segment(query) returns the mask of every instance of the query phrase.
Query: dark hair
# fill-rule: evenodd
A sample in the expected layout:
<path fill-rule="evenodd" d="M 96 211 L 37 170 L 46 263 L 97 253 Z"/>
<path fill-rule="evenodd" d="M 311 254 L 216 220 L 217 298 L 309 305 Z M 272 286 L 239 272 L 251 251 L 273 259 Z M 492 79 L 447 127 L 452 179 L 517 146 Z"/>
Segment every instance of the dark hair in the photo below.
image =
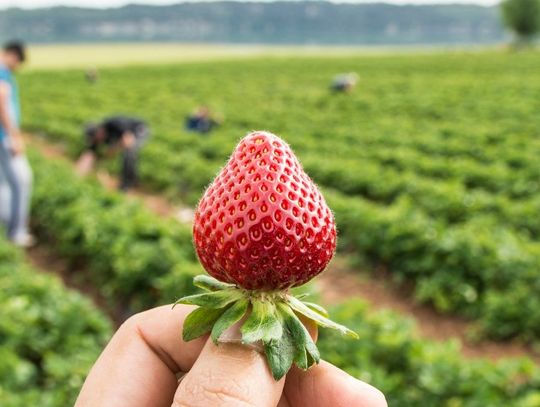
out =
<path fill-rule="evenodd" d="M 16 54 L 20 62 L 24 62 L 26 59 L 26 48 L 23 42 L 19 41 L 10 41 L 6 43 L 5 43 L 3 48 L 5 52 Z"/>
<path fill-rule="evenodd" d="M 96 135 L 100 127 L 100 124 L 98 123 L 86 123 L 84 127 L 84 135 L 89 138 L 94 138 Z"/>

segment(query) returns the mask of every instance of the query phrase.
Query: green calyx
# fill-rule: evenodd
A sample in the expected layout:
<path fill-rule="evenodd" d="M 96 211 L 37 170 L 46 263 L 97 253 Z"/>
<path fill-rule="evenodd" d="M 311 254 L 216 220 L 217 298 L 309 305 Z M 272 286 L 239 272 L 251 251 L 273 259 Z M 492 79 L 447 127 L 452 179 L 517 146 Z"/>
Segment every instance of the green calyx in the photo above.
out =
<path fill-rule="evenodd" d="M 279 381 L 289 370 L 293 363 L 305 370 L 320 361 L 319 352 L 308 331 L 300 320 L 299 316 L 309 320 L 322 327 L 334 329 L 343 334 L 357 339 L 358 335 L 349 329 L 330 320 L 327 311 L 317 304 L 302 301 L 301 297 L 295 297 L 284 291 L 265 292 L 240 289 L 234 285 L 221 282 L 207 275 L 200 275 L 194 278 L 194 284 L 206 292 L 181 298 L 175 304 L 186 304 L 200 306 L 189 314 L 184 323 L 183 332 L 183 340 L 189 341 L 210 333 L 213 341 L 218 345 L 221 335 L 229 328 L 240 321 L 241 342 L 245 344 L 261 343 L 274 379 Z"/>

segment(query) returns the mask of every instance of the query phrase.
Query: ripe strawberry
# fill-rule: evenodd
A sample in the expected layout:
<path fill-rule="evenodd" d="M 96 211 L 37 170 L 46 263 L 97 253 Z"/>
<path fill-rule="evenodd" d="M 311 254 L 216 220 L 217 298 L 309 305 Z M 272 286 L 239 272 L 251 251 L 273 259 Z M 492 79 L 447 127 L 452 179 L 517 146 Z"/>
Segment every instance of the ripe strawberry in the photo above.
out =
<path fill-rule="evenodd" d="M 193 231 L 196 250 L 202 264 L 209 274 L 223 282 L 231 283 L 249 290 L 273 290 L 302 285 L 324 270 L 333 255 L 336 244 L 336 229 L 333 215 L 317 187 L 304 171 L 288 145 L 275 135 L 265 132 L 254 132 L 245 137 L 239 144 L 228 162 L 202 197 L 196 213 Z"/>
<path fill-rule="evenodd" d="M 189 341 L 210 332 L 213 340 L 218 343 L 222 332 L 241 320 L 242 343 L 261 342 L 273 375 L 277 380 L 284 376 L 294 363 L 304 370 L 321 360 L 317 348 L 298 316 L 299 314 L 323 327 L 335 329 L 346 335 L 357 337 L 354 332 L 329 320 L 327 312 L 316 304 L 301 301 L 289 292 L 290 287 L 302 285 L 324 270 L 333 255 L 336 244 L 336 229 L 333 216 L 320 192 L 303 170 L 300 164 L 287 144 L 275 135 L 265 132 L 253 132 L 240 142 L 228 163 L 205 193 L 198 206 L 193 229 L 195 247 L 201 263 L 212 277 L 204 275 L 195 277 L 194 283 L 207 292 L 182 298 L 176 302 L 200 306 L 184 320 L 183 339 Z"/>

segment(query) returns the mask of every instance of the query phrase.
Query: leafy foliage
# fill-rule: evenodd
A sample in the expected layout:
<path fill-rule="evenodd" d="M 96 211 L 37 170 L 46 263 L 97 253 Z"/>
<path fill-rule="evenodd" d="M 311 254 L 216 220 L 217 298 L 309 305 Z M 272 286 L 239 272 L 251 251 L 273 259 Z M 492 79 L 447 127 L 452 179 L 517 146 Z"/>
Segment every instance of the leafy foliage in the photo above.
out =
<path fill-rule="evenodd" d="M 191 282 L 194 275 L 203 272 L 196 260 L 191 241 L 191 230 L 180 223 L 159 219 L 139 203 L 127 201 L 115 193 L 105 191 L 97 182 L 80 182 L 69 167 L 64 164 L 45 160 L 37 154 L 32 154 L 32 162 L 36 177 L 33 205 L 37 230 L 52 241 L 58 253 L 72 260 L 73 264 L 84 264 L 88 271 L 80 278 L 100 287 L 100 291 L 113 307 L 121 305 L 129 314 L 162 303 L 171 303 L 179 294 L 193 291 Z"/>
<path fill-rule="evenodd" d="M 249 130 L 268 126 L 291 144 L 311 176 L 322 186 L 339 224 L 341 249 L 367 262 L 386 265 L 396 280 L 416 282 L 415 296 L 444 312 L 455 312 L 477 319 L 485 332 L 495 338 L 521 337 L 529 341 L 540 338 L 539 283 L 537 273 L 540 268 L 540 205 L 538 115 L 540 101 L 530 84 L 540 83 L 539 56 L 530 52 L 517 55 L 485 53 L 477 54 L 256 60 L 157 67 L 138 67 L 104 70 L 96 86 L 86 84 L 82 70 L 30 73 L 21 77 L 27 129 L 45 132 L 51 139 L 62 140 L 74 156 L 82 148 L 81 126 L 85 121 L 123 110 L 145 117 L 151 124 L 154 136 L 142 151 L 142 172 L 144 185 L 194 204 L 240 138 Z M 40 191 L 36 209 L 50 200 L 45 219 L 59 219 L 57 228 L 73 235 L 74 246 L 84 242 L 83 248 L 101 256 L 87 256 L 97 263 L 100 257 L 119 277 L 136 264 L 142 280 L 148 281 L 144 266 L 154 262 L 165 278 L 172 263 L 160 259 L 153 247 L 169 254 L 169 239 L 116 240 L 116 236 L 147 234 L 140 210 L 130 209 L 130 224 L 117 229 L 116 218 L 126 219 L 112 197 L 98 193 L 101 204 L 86 203 L 79 195 L 95 190 L 72 192 L 58 186 L 53 176 Z M 226 123 L 208 138 L 183 131 L 183 116 L 199 103 L 206 103 L 226 115 Z M 355 70 L 361 75 L 359 90 L 347 95 L 329 93 L 327 85 L 335 73 Z M 60 195 L 76 201 L 80 219 L 69 225 L 70 215 L 55 212 L 64 203 L 46 195 L 46 191 L 62 190 Z M 121 254 L 140 245 L 155 259 L 146 263 Z M 93 245 L 96 225 L 109 230 L 110 239 Z M 138 279 L 113 282 L 120 291 L 138 283 Z M 189 245 L 180 245 L 184 251 L 191 253 Z M 111 208 L 100 214 L 111 200 Z M 158 226 L 155 236 L 163 234 Z M 105 164 L 113 168 L 117 161 Z"/>
<path fill-rule="evenodd" d="M 501 7 L 505 23 L 519 37 L 526 40 L 531 38 L 540 31 L 540 0 L 505 0 L 501 3 Z"/>
<path fill-rule="evenodd" d="M 387 396 L 391 405 L 410 406 L 478 407 L 483 406 L 536 407 L 540 398 L 540 373 L 533 363 L 525 360 L 514 360 L 496 364 L 488 361 L 462 359 L 456 344 L 437 344 L 418 339 L 409 322 L 386 311 L 368 315 L 365 306 L 352 302 L 333 310 L 331 315 L 360 334 L 359 341 L 339 341 L 340 347 L 336 346 L 337 338 L 322 329 L 318 343 L 323 358 L 342 367 L 352 374 L 381 388 Z M 83 258 L 90 253 L 85 247 L 86 232 L 106 237 L 108 231 L 107 222 L 101 223 L 105 206 L 98 212 L 81 212 L 70 207 L 80 207 L 83 201 L 109 202 L 113 207 L 123 208 L 126 214 L 142 211 L 147 222 L 153 225 L 161 225 L 162 221 L 123 197 L 105 191 L 92 181 L 82 181 L 74 176 L 69 167 L 60 162 L 49 162 L 32 153 L 32 159 L 36 175 L 49 187 L 38 190 L 34 206 L 35 214 L 41 222 L 40 227 L 47 232 L 58 248 L 73 258 Z M 130 297 L 132 305 L 149 307 L 170 301 L 171 297 L 192 293 L 184 281 L 191 280 L 193 263 L 187 262 L 184 255 L 173 261 L 179 261 L 167 275 L 147 262 L 146 278 L 142 280 L 140 269 L 134 268 L 133 276 L 139 283 L 120 288 L 117 284 L 116 268 L 104 261 L 90 263 L 95 276 L 94 285 L 110 280 L 109 300 L 114 304 Z M 65 321 L 59 322 L 71 303 L 57 281 L 31 273 L 28 281 L 31 287 L 42 278 L 48 282 L 43 289 L 44 303 L 32 311 L 24 326 L 18 323 L 28 308 L 29 301 L 24 301 L 25 307 L 12 310 L 10 318 L 0 321 L 0 340 L 12 340 L 23 326 L 31 334 L 20 343 L 42 345 L 42 339 L 57 334 L 56 327 L 74 326 L 79 327 L 87 323 L 81 316 L 99 315 L 90 309 L 76 308 Z M 33 381 L 25 382 L 23 390 L 15 392 L 0 386 L 1 401 L 11 407 L 38 400 L 44 405 L 54 407 L 69 404 L 89 365 L 72 363 L 75 357 L 84 359 L 86 343 L 102 342 L 103 332 L 99 329 L 86 329 L 69 340 L 69 344 L 54 351 L 70 351 L 74 342 L 77 346 L 76 356 L 59 358 L 56 373 L 61 377 L 77 377 L 67 387 L 64 381 L 61 387 L 45 387 Z M 23 275 L 24 267 L 17 263 L 20 259 L 13 250 L 1 245 L 0 287 L 16 285 L 17 277 Z M 28 363 L 16 355 L 0 359 L 0 377 L 4 386 L 3 372 L 10 372 L 6 378 L 28 377 Z M 197 284 L 209 291 L 228 288 L 205 278 L 198 277 Z M 4 302 L 2 294 L 7 293 L 6 301 L 18 303 L 14 290 L 0 290 L 0 303 Z M 128 255 L 144 259 L 148 253 L 135 244 Z M 293 356 L 298 364 L 309 363 L 308 354 L 297 353 Z M 32 317 L 42 312 L 48 319 L 44 326 Z M 190 245 L 190 237 L 182 234 L 176 244 Z M 15 321 L 8 332 L 2 335 L 4 321 Z M 129 234 L 130 229 L 118 229 L 116 233 L 126 233 L 136 243 L 138 235 Z M 47 348 L 37 347 L 39 358 L 50 354 Z M 270 349 L 269 353 L 278 359 L 286 353 Z M 54 203 L 63 205 L 62 211 L 49 209 Z M 130 271 L 125 268 L 121 281 L 127 281 Z M 69 331 L 64 328 L 61 340 L 67 340 Z M 64 230 L 72 223 L 78 225 L 70 232 Z M 105 256 L 109 256 L 108 247 L 100 246 Z M 79 224 L 85 216 L 94 221 Z M 282 360 L 275 363 L 289 364 L 291 360 Z M 51 304 L 63 305 L 51 311 Z M 92 352 L 88 359 L 95 358 L 96 350 Z M 155 288 L 156 292 L 149 296 L 148 291 Z M 144 298 L 140 303 L 133 300 L 139 297 Z M 36 334 L 35 328 L 46 330 Z M 78 296 L 69 294 L 85 304 Z M 3 270 L 9 270 L 3 279 Z M 1 346 L 0 353 L 7 347 Z"/>
<path fill-rule="evenodd" d="M 438 344 L 420 340 L 416 337 L 409 321 L 398 318 L 390 312 L 367 313 L 365 307 L 359 303 L 350 302 L 330 311 L 339 321 L 348 325 L 360 334 L 360 341 L 340 341 L 340 347 L 334 346 L 338 338 L 330 331 L 321 330 L 318 344 L 322 354 L 331 361 L 354 375 L 375 385 L 385 393 L 389 406 L 411 407 L 415 406 L 438 407 L 478 407 L 482 406 L 505 407 L 534 407 L 539 405 L 540 397 L 540 370 L 533 362 L 522 360 L 509 360 L 495 364 L 480 360 L 467 360 L 460 357 L 459 346 L 455 343 Z"/>
<path fill-rule="evenodd" d="M 66 289 L 58 278 L 40 273 L 25 264 L 19 251 L 11 247 L 2 237 L 0 243 L 0 306 L 2 313 L 0 320 L 0 396 L 2 407 L 16 407 L 24 405 L 38 405 L 48 407 L 72 405 L 86 375 L 91 365 L 96 359 L 111 334 L 111 327 L 106 317 L 81 295 Z"/>

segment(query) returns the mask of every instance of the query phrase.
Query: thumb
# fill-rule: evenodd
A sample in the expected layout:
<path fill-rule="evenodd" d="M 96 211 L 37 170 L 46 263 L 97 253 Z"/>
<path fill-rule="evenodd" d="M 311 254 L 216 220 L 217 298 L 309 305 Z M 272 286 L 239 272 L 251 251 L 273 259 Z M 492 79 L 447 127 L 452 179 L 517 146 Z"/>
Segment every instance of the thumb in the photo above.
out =
<path fill-rule="evenodd" d="M 177 390 L 174 398 L 173 407 L 273 407 L 277 406 L 284 387 L 284 378 L 276 382 L 273 378 L 269 369 L 264 355 L 250 347 L 235 343 L 220 343 L 216 345 L 209 339 L 191 370 L 184 377 Z"/>

